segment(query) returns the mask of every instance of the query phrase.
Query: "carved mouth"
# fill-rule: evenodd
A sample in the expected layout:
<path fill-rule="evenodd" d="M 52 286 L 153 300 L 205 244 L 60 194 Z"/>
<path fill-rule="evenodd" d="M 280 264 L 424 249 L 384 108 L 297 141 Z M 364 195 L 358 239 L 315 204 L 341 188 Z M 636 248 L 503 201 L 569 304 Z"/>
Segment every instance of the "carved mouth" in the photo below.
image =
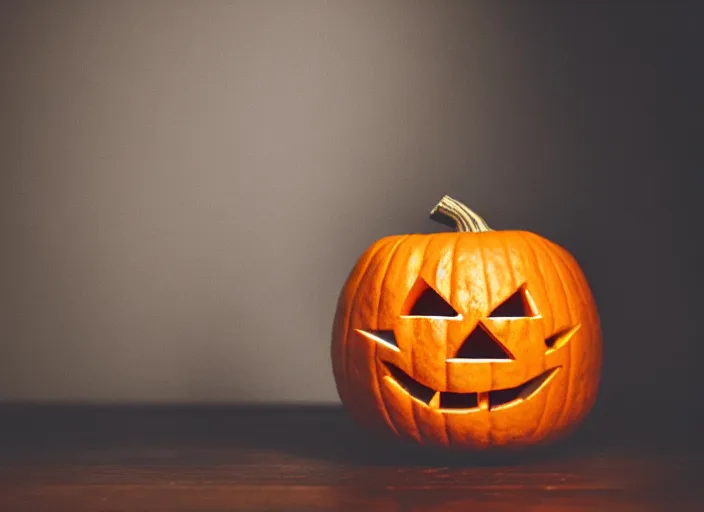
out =
<path fill-rule="evenodd" d="M 389 373 L 386 377 L 413 398 L 429 407 L 448 412 L 461 412 L 478 409 L 485 409 L 494 410 L 511 406 L 526 400 L 538 393 L 559 371 L 560 367 L 550 369 L 518 386 L 511 388 L 493 390 L 485 392 L 461 393 L 435 390 L 417 381 L 392 363 L 383 362 Z"/>

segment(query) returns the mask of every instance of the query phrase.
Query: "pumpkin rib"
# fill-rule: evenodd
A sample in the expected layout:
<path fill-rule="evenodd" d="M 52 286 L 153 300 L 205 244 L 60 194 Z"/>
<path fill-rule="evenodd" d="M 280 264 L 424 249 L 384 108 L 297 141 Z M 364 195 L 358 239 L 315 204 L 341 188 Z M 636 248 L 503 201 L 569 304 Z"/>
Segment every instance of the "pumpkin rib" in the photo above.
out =
<path fill-rule="evenodd" d="M 421 407 L 416 402 L 409 397 L 411 404 L 411 408 L 413 423 L 415 429 L 422 444 L 425 444 L 427 439 L 423 432 L 418 419 L 418 407 Z M 428 237 L 422 251 L 421 264 L 419 268 L 419 276 L 428 259 L 428 249 L 432 238 Z M 413 342 L 409 346 L 409 358 L 411 370 L 414 375 L 416 374 L 416 368 Z"/>
<path fill-rule="evenodd" d="M 506 265 L 505 265 L 508 270 L 510 276 L 511 286 L 510 285 L 511 290 L 517 290 L 519 285 L 519 281 L 516 277 L 510 257 L 510 253 L 508 249 L 508 242 L 504 239 L 500 239 L 499 243 L 502 249 Z M 510 336 L 514 336 L 517 325 L 515 324 L 509 324 L 510 326 L 508 330 L 510 334 Z M 544 365 L 543 368 L 544 371 Z"/>
<path fill-rule="evenodd" d="M 565 259 L 566 251 L 557 245 L 555 252 L 556 252 L 559 258 L 568 270 L 579 293 L 581 298 L 586 306 L 586 310 L 589 315 L 590 325 L 598 325 L 599 323 L 598 315 L 596 313 L 596 308 L 591 294 L 591 290 L 589 290 L 586 279 L 580 269 L 581 276 L 576 275 L 575 272 L 579 268 L 577 262 L 571 263 Z"/>
<path fill-rule="evenodd" d="M 500 241 L 503 249 L 508 268 L 511 278 L 511 288 L 516 290 L 519 285 L 528 287 L 528 277 L 525 270 L 524 256 L 519 259 L 522 279 L 518 279 L 515 272 L 509 244 L 513 241 L 513 238 L 507 238 Z M 549 394 L 551 386 L 547 389 L 542 391 L 542 393 L 547 393 L 544 399 L 544 406 L 542 407 L 535 426 L 526 435 L 527 438 L 532 438 L 542 421 L 549 402 Z M 542 269 L 539 262 L 535 256 L 535 254 L 519 233 L 517 240 L 525 246 L 528 246 L 532 256 L 537 266 L 532 266 L 533 271 L 537 273 L 541 282 L 545 282 L 542 273 Z M 541 360 L 541 374 L 546 370 L 546 365 L 544 357 Z M 542 317 L 542 311 L 536 311 L 535 298 L 532 298 L 534 309 L 533 313 L 538 314 Z"/>
<path fill-rule="evenodd" d="M 449 303 L 452 305 L 453 290 L 452 283 L 446 275 L 439 279 L 438 274 L 440 270 L 440 266 L 443 260 L 443 254 L 448 254 L 446 239 L 428 237 L 428 241 L 425 246 L 424 261 L 427 261 L 429 253 L 434 256 L 432 259 L 432 273 L 428 272 L 428 277 L 432 276 L 433 285 L 436 291 L 442 296 L 446 296 Z M 448 448 L 451 442 L 450 435 L 446 418 L 444 414 L 436 414 L 435 418 L 437 422 L 441 422 L 442 426 L 434 429 L 432 434 L 435 439 L 441 439 L 440 444 Z M 444 355 L 443 362 L 444 382 L 438 385 L 438 390 L 447 388 L 448 382 L 448 368 L 446 363 L 448 351 L 447 341 L 444 345 Z M 444 336 L 446 340 L 452 323 L 454 322 L 444 322 L 445 330 Z M 450 262 L 450 267 L 449 274 L 451 275 L 453 266 L 452 261 L 454 252 L 449 252 Z M 439 247 L 431 250 L 434 240 Z M 445 290 L 445 282 L 449 283 L 449 289 Z M 454 237 L 453 246 L 456 244 L 456 237 Z M 457 310 L 458 314 L 462 315 L 461 311 Z"/>
<path fill-rule="evenodd" d="M 450 286 L 450 303 L 457 309 L 456 305 L 457 294 L 456 290 L 455 279 L 457 260 L 457 253 L 460 237 L 458 236 L 453 240 L 450 264 L 449 280 Z M 447 418 L 442 416 L 445 433 L 447 440 L 447 446 L 448 448 L 452 446 L 452 438 Z M 445 377 L 446 389 L 448 389 L 450 377 L 449 372 L 449 366 L 445 363 Z M 445 361 L 452 355 L 449 351 L 449 344 L 445 343 Z M 448 325 L 447 333 L 449 336 L 449 331 L 452 327 L 453 323 Z M 463 318 L 466 318 L 466 312 L 462 311 Z"/>
<path fill-rule="evenodd" d="M 573 314 L 573 309 L 572 298 L 565 288 L 566 282 L 561 273 L 558 264 L 555 262 L 553 252 L 541 237 L 540 239 L 536 239 L 541 243 L 543 252 L 551 264 L 557 276 L 560 288 L 563 292 L 564 299 L 564 304 L 567 309 L 567 316 L 571 325 L 574 325 L 575 321 Z M 569 405 L 571 398 L 572 366 L 573 362 L 572 357 L 572 343 L 568 343 L 566 347 L 567 351 L 567 363 L 566 373 L 567 377 L 564 397 L 562 401 L 562 406 L 559 410 L 553 422 L 553 428 L 558 427 L 562 422 L 566 411 L 569 411 Z"/>
<path fill-rule="evenodd" d="M 515 273 L 513 267 L 507 240 L 501 239 L 500 244 L 503 250 L 507 268 L 509 272 L 511 280 L 511 288 L 516 290 L 517 286 L 518 281 Z"/>
<path fill-rule="evenodd" d="M 557 301 L 557 304 L 563 304 L 567 299 L 567 295 L 563 287 L 555 268 L 554 262 L 548 256 L 547 260 L 550 264 L 551 272 L 548 272 L 546 267 L 542 264 L 544 259 L 545 253 L 536 241 L 542 239 L 536 235 L 524 233 L 523 237 L 536 259 L 542 272 L 543 278 L 543 282 L 546 294 L 545 296 L 549 298 L 554 285 L 551 281 L 557 276 L 557 282 L 562 293 L 563 302 Z M 553 301 L 548 300 L 551 317 L 551 332 L 558 328 L 557 319 L 561 312 L 557 307 L 553 305 Z M 546 411 L 554 409 L 552 405 L 556 397 L 552 385 L 548 395 L 543 416 L 548 412 Z M 539 435 L 541 427 L 545 427 L 544 417 L 531 435 Z M 549 432 L 556 423 L 553 414 L 549 414 L 553 421 L 548 423 L 547 431 Z M 568 357 L 568 364 L 560 370 L 569 375 L 571 359 Z M 559 401 L 564 404 L 565 399 L 567 392 L 567 388 L 559 388 L 563 390 L 562 396 Z M 548 274 L 553 274 L 552 279 Z M 543 256 L 539 258 L 539 253 Z M 568 356 L 572 354 L 568 352 Z"/>
<path fill-rule="evenodd" d="M 425 272 L 420 268 L 420 276 L 445 300 L 451 304 L 452 288 L 447 289 L 447 276 L 437 277 L 445 254 L 448 254 L 446 237 L 427 237 L 423 258 L 427 262 Z M 417 418 L 426 428 L 419 428 L 420 433 L 423 438 L 431 443 L 447 447 L 449 443 L 446 418 L 444 414 L 439 413 L 435 410 L 430 410 L 419 404 L 415 410 L 418 414 Z M 453 322 L 444 321 L 440 325 L 434 320 L 419 327 L 419 333 L 430 331 L 437 332 L 436 329 L 440 326 L 444 327 L 444 333 L 443 337 L 446 341 L 449 327 Z M 431 381 L 437 383 L 436 393 L 447 386 L 447 368 L 446 357 L 443 357 L 443 371 L 445 378 L 442 382 L 438 379 L 438 375 L 434 372 Z M 447 343 L 445 342 L 443 356 L 447 355 Z M 436 394 L 434 398 L 439 401 L 440 395 Z M 428 422 L 428 417 L 433 417 L 432 421 Z M 451 259 L 453 254 L 449 253 Z M 437 403 L 433 408 L 438 407 Z M 438 353 L 442 349 L 438 348 Z M 418 340 L 423 338 L 414 338 Z M 456 312 L 461 315 L 460 311 Z"/>
<path fill-rule="evenodd" d="M 487 433 L 489 430 L 488 410 L 481 410 L 472 413 L 473 423 L 476 425 L 471 429 L 477 433 L 472 435 L 480 435 L 481 439 L 475 439 L 476 446 L 490 446 L 490 441 Z M 458 235 L 455 257 L 456 257 L 456 262 L 460 262 L 459 258 L 466 250 L 468 244 L 471 248 L 468 253 L 477 247 L 474 244 L 479 237 L 488 236 L 493 236 L 488 234 L 478 234 L 474 235 Z M 464 305 L 466 318 L 475 318 L 477 321 L 470 325 L 465 322 L 462 323 L 462 334 L 461 339 L 465 339 L 469 335 L 480 325 L 480 318 L 476 318 L 477 314 L 473 309 Z M 468 288 L 466 281 L 460 281 L 456 273 L 453 276 L 453 285 L 458 292 L 462 291 L 467 294 L 467 289 L 462 290 L 462 287 Z M 474 296 L 475 287 L 472 281 L 473 277 L 478 274 L 475 272 L 470 272 L 464 275 L 465 279 L 470 279 L 471 293 Z M 458 263 L 454 266 L 456 271 L 466 270 L 466 266 L 473 263 L 478 267 L 478 262 L 465 263 L 465 268 Z M 458 415 L 447 415 L 447 421 L 452 424 L 457 421 Z M 491 381 L 492 377 L 490 367 L 487 368 L 488 381 Z M 486 312 L 482 311 L 479 317 L 485 316 Z M 482 277 L 484 274 L 484 267 L 481 270 Z M 483 301 L 486 306 L 486 298 Z M 477 254 L 480 258 L 482 254 Z"/>
<path fill-rule="evenodd" d="M 562 250 L 557 249 L 552 249 L 556 254 L 556 256 L 567 270 L 580 298 L 585 304 L 589 304 L 589 301 L 585 300 L 585 290 L 583 285 L 573 272 L 573 266 L 563 258 Z M 586 308 L 590 320 L 589 324 L 592 325 L 595 323 L 594 310 L 591 306 Z M 560 416 L 560 421 L 564 416 L 566 411 L 563 411 Z M 570 352 L 570 359 L 572 354 Z"/>
<path fill-rule="evenodd" d="M 399 436 L 398 430 L 387 408 L 381 389 L 382 384 L 378 369 L 378 346 L 375 342 L 373 353 L 373 361 L 371 365 L 375 375 L 376 388 L 374 391 L 377 397 L 377 400 L 381 407 L 384 418 L 396 435 Z M 392 247 L 382 272 L 382 278 L 375 313 L 375 324 L 377 329 L 381 328 L 379 324 L 379 317 L 385 286 L 387 279 L 387 274 L 388 270 L 391 265 L 399 247 L 411 236 L 405 235 L 399 239 L 397 243 Z"/>
<path fill-rule="evenodd" d="M 560 262 L 567 271 L 573 284 L 574 284 L 576 290 L 579 295 L 580 300 L 587 304 L 589 303 L 585 298 L 585 291 L 579 279 L 575 275 L 572 268 L 572 264 L 566 261 L 558 248 L 553 247 L 545 240 L 545 244 Z M 589 314 L 591 319 L 591 308 L 586 308 Z"/>
<path fill-rule="evenodd" d="M 521 233 L 520 239 L 532 257 L 534 265 L 530 265 L 534 272 L 537 273 L 543 288 L 545 298 L 550 296 L 546 281 L 545 270 L 535 250 L 532 246 L 531 241 L 525 234 Z M 546 394 L 545 403 L 538 421 L 535 426 L 530 432 L 529 436 L 533 437 L 539 432 L 545 417 L 546 412 L 550 405 L 551 401 L 551 395 L 554 395 L 553 386 L 548 386 L 548 390 L 542 391 Z M 555 317 L 555 313 L 550 300 L 545 300 L 550 312 L 550 319 L 554 329 Z M 542 311 L 539 311 L 544 323 L 546 316 Z M 543 368 L 545 368 L 545 359 L 543 359 Z M 520 262 L 523 266 L 523 261 Z"/>
<path fill-rule="evenodd" d="M 392 237 L 390 241 L 375 255 L 360 282 L 359 288 L 366 290 L 371 286 L 375 285 L 380 274 L 381 269 L 385 268 L 390 250 L 393 251 L 407 235 L 402 235 L 397 237 Z M 389 423 L 384 414 L 386 408 L 380 406 L 384 405 L 381 396 L 380 390 L 377 385 L 379 380 L 378 375 L 378 369 L 376 365 L 370 365 L 369 361 L 375 361 L 378 348 L 377 343 L 373 343 L 370 348 L 365 361 L 364 368 L 368 371 L 369 382 L 364 382 L 372 391 L 371 401 L 374 405 L 374 410 L 381 410 L 382 421 Z M 374 315 L 374 302 L 370 300 L 370 306 L 366 308 L 355 307 L 351 313 L 352 323 L 361 321 L 365 322 L 370 321 Z M 356 306 L 363 301 L 355 301 Z M 371 407 L 371 403 L 366 405 Z"/>
<path fill-rule="evenodd" d="M 352 298 L 347 313 L 345 331 L 343 337 L 343 345 L 341 349 L 343 364 L 343 379 L 347 387 L 349 384 L 349 346 L 351 345 L 349 337 L 350 331 L 350 325 L 357 308 L 357 301 L 359 292 L 362 288 L 362 285 L 365 280 L 374 260 L 382 251 L 385 248 L 392 243 L 392 239 L 387 239 L 385 243 L 381 243 L 371 251 L 369 258 L 365 264 L 358 280 L 352 292 Z"/>
<path fill-rule="evenodd" d="M 534 239 L 538 236 L 527 233 L 523 233 L 522 236 L 526 245 L 531 253 L 535 262 L 536 262 L 544 292 L 544 296 L 549 299 L 545 301 L 550 311 L 550 332 L 555 331 L 558 327 L 556 323 L 557 313 L 552 301 L 549 300 L 551 288 L 548 285 L 547 270 L 543 264 L 542 258 L 538 257 L 538 251 L 534 245 Z M 564 300 L 566 296 L 565 291 L 561 289 Z M 546 315 L 542 315 L 544 320 Z M 543 335 L 547 335 L 546 331 Z"/>
<path fill-rule="evenodd" d="M 334 325 L 334 329 L 340 329 L 340 324 L 344 324 L 342 332 L 337 334 L 338 338 L 337 348 L 333 345 L 332 357 L 333 361 L 333 370 L 339 370 L 339 374 L 338 390 L 344 403 L 344 397 L 348 396 L 346 388 L 348 383 L 346 363 L 346 345 L 348 344 L 349 326 L 351 319 L 351 312 L 353 305 L 356 301 L 360 283 L 363 276 L 371 262 L 374 256 L 385 244 L 379 243 L 379 244 L 369 248 L 359 260 L 350 274 L 337 303 L 337 311 L 343 313 L 343 318 L 337 318 L 337 313 Z M 352 288 L 352 297 L 348 298 L 350 288 Z M 356 282 L 351 281 L 356 276 Z"/>
<path fill-rule="evenodd" d="M 393 267 L 388 271 L 395 273 L 394 278 L 405 280 L 403 284 L 404 296 L 400 298 L 402 304 L 407 301 L 408 295 L 413 289 L 422 271 L 422 266 L 425 250 L 433 238 L 418 234 L 413 236 L 413 241 L 408 241 L 404 247 L 404 252 L 408 257 L 402 268 Z M 414 408 L 415 399 L 407 394 L 398 394 L 393 391 L 392 395 L 402 409 L 399 416 L 395 415 L 395 419 L 401 421 L 400 427 L 404 429 L 406 434 L 419 443 L 423 443 L 423 433 L 416 417 L 416 412 Z M 400 351 L 407 366 L 412 364 L 413 339 L 406 338 L 405 348 Z M 394 314 L 394 322 L 398 321 L 398 310 Z M 402 338 L 408 334 L 402 329 L 403 333 Z M 388 400 L 387 395 L 383 399 Z"/>
<path fill-rule="evenodd" d="M 485 253 L 485 248 L 483 244 L 478 243 L 478 249 L 482 266 L 482 271 L 481 273 L 484 279 L 484 288 L 486 299 L 486 304 L 489 306 L 491 302 L 491 286 L 487 274 L 487 261 Z M 487 432 L 487 441 L 489 445 L 494 444 L 495 440 L 493 433 L 494 426 L 491 414 L 488 414 L 490 408 L 490 404 L 487 404 L 487 412 L 486 417 L 488 425 Z M 489 363 L 489 371 L 491 387 L 493 389 L 495 384 L 494 363 Z M 481 315 L 483 317 L 489 314 L 491 310 L 490 306 L 487 311 Z M 487 401 L 488 399 L 488 395 L 486 395 Z"/>
<path fill-rule="evenodd" d="M 562 255 L 559 250 L 553 250 L 553 251 L 562 264 L 566 269 L 573 283 L 577 293 L 579 296 L 581 301 L 584 301 L 584 290 L 572 271 L 571 265 L 562 258 Z M 565 415 L 570 409 L 566 408 L 560 413 L 560 421 L 562 421 Z M 570 360 L 572 357 L 572 348 L 570 343 L 568 343 L 570 346 Z M 589 311 L 590 316 L 592 311 Z M 592 308 L 586 308 L 589 310 Z"/>

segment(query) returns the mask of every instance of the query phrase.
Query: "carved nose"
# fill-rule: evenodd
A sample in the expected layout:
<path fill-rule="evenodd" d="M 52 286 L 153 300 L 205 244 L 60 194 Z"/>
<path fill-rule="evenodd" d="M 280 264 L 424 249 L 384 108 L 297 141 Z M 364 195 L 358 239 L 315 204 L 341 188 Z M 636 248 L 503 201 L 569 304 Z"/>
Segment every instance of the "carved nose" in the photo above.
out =
<path fill-rule="evenodd" d="M 503 344 L 495 338 L 479 323 L 476 327 L 463 342 L 453 360 L 475 360 L 480 361 L 499 360 L 501 361 L 514 360 L 515 358 Z"/>

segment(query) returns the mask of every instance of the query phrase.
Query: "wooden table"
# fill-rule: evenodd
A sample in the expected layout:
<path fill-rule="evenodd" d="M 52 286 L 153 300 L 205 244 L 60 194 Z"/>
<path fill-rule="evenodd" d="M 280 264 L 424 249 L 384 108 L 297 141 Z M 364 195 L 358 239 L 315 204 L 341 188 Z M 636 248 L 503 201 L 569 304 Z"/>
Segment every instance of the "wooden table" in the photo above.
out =
<path fill-rule="evenodd" d="M 328 511 L 551 511 L 704 511 L 704 449 L 679 435 L 666 435 L 660 444 L 623 432 L 619 435 L 587 427 L 560 445 L 519 457 L 487 458 L 413 449 L 367 437 L 339 407 L 138 407 L 1 406 L 0 411 L 0 512 L 98 511 Z"/>

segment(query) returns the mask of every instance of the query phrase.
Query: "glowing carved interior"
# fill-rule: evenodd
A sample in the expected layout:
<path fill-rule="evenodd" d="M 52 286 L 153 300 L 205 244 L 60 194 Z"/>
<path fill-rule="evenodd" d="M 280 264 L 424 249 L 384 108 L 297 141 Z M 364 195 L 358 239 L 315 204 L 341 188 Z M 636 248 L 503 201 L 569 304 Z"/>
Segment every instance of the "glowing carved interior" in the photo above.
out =
<path fill-rule="evenodd" d="M 356 333 L 357 332 L 368 339 L 386 346 L 398 352 L 399 348 L 393 330 L 379 330 L 367 331 L 360 329 L 356 329 Z"/>
<path fill-rule="evenodd" d="M 567 343 L 578 330 L 581 326 L 581 324 L 577 324 L 576 326 L 560 331 L 545 339 L 545 343 L 548 350 L 545 352 L 548 353 L 553 352 L 561 348 L 567 344 Z"/>
<path fill-rule="evenodd" d="M 515 387 L 482 392 L 462 393 L 435 390 L 417 381 L 395 365 L 388 362 L 384 364 L 389 373 L 385 377 L 386 382 L 400 390 L 419 403 L 442 412 L 453 413 L 460 413 L 483 409 L 496 410 L 513 406 L 530 399 L 539 393 L 552 379 L 561 367 L 552 368 L 533 378 Z"/>
<path fill-rule="evenodd" d="M 481 392 L 455 392 L 435 390 L 419 382 L 391 362 L 383 362 L 388 374 L 384 377 L 385 382 L 407 394 L 415 401 L 436 410 L 451 413 L 459 413 L 485 409 L 494 410 L 506 408 L 530 399 L 543 389 L 557 373 L 561 367 L 554 367 L 515 387 Z M 455 357 L 447 359 L 447 363 L 463 363 L 512 362 L 516 357 L 480 322 L 461 345 Z M 402 317 L 419 317 L 452 320 L 461 320 L 463 316 L 423 279 L 419 278 L 409 294 L 402 310 Z M 533 300 L 524 283 L 490 313 L 489 318 L 498 319 L 541 318 Z M 359 334 L 372 341 L 400 353 L 399 346 L 393 330 L 369 330 L 355 329 Z M 574 327 L 562 330 L 545 339 L 546 353 L 556 351 L 565 345 L 579 328 L 579 324 Z"/>
<path fill-rule="evenodd" d="M 489 314 L 489 318 L 535 318 L 540 316 L 533 300 L 524 283 L 519 289 L 501 303 Z"/>
<path fill-rule="evenodd" d="M 502 362 L 514 360 L 515 358 L 506 347 L 496 339 L 480 324 L 479 324 L 463 342 L 454 358 L 448 359 L 448 362 L 472 361 L 491 362 Z"/>
<path fill-rule="evenodd" d="M 422 278 L 418 278 L 411 290 L 402 309 L 401 317 L 415 317 L 438 318 L 459 320 L 463 317 L 455 308 Z"/>

